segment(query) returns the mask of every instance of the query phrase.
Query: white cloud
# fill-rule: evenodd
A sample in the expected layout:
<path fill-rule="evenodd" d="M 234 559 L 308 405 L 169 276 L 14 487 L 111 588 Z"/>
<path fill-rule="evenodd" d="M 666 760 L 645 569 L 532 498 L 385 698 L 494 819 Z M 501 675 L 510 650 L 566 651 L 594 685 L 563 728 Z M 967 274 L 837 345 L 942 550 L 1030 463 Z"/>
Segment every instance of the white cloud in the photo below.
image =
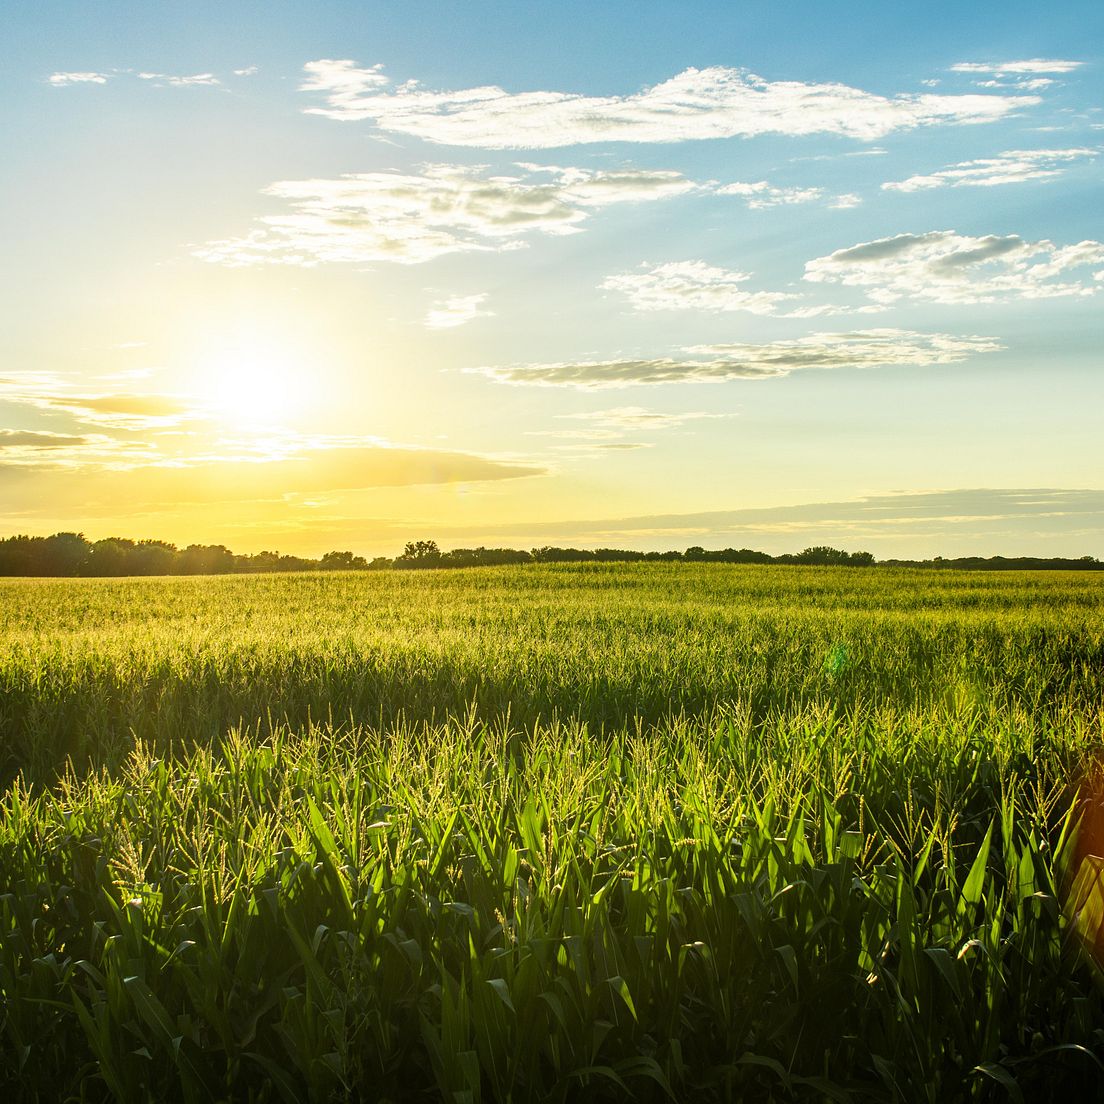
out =
<path fill-rule="evenodd" d="M 645 271 L 612 275 L 602 282 L 602 288 L 624 293 L 637 311 L 653 311 L 694 309 L 716 312 L 745 311 L 752 314 L 767 315 L 776 313 L 779 304 L 798 297 L 787 293 L 744 290 L 742 285 L 751 278 L 751 274 L 710 265 L 702 260 L 667 263 L 651 267 L 645 266 Z"/>
<path fill-rule="evenodd" d="M 1104 242 L 1085 241 L 1069 246 L 1058 246 L 1049 241 L 1028 242 L 1017 235 L 974 237 L 964 236 L 948 230 L 915 235 L 909 233 L 859 244 L 807 262 L 804 279 L 814 282 L 829 282 L 866 288 L 870 300 L 885 305 L 907 298 L 950 304 L 1092 295 L 1095 289 L 1080 280 L 1058 279 L 1086 266 L 1104 265 Z"/>
<path fill-rule="evenodd" d="M 1087 148 L 1015 150 L 1003 152 L 995 157 L 971 160 L 952 165 L 928 175 L 917 175 L 902 181 L 882 183 L 883 189 L 907 192 L 949 186 L 992 186 L 1060 176 L 1070 162 L 1095 157 L 1098 151 Z"/>
<path fill-rule="evenodd" d="M 883 189 L 907 192 L 949 186 L 990 186 L 1057 177 L 1071 162 L 1095 157 L 1098 151 L 1087 148 L 1015 150 L 1003 152 L 995 157 L 972 160 L 949 166 L 929 175 L 917 175 L 902 181 L 883 183 Z"/>
<path fill-rule="evenodd" d="M 823 195 L 822 189 L 815 187 L 804 188 L 794 187 L 775 187 L 764 180 L 752 183 L 734 182 L 717 188 L 716 193 L 722 195 L 737 195 L 745 198 L 749 209 L 761 209 L 781 205 L 803 204 L 819 200 Z"/>
<path fill-rule="evenodd" d="M 324 95 L 325 106 L 307 108 L 308 112 L 343 121 L 371 121 L 383 131 L 412 135 L 435 143 L 493 149 L 541 149 L 596 142 L 624 141 L 657 143 L 766 134 L 806 135 L 828 133 L 866 140 L 921 126 L 992 122 L 1039 101 L 1035 96 L 903 94 L 888 98 L 842 84 L 768 80 L 741 69 L 718 67 L 686 70 L 665 82 L 625 96 L 592 97 L 574 93 L 546 91 L 510 93 L 494 85 L 450 91 L 429 91 L 413 80 L 393 87 L 379 65 L 363 69 L 351 61 L 326 59 L 307 63 L 303 90 Z"/>
<path fill-rule="evenodd" d="M 369 93 L 381 90 L 391 82 L 382 72 L 382 63 L 368 68 L 359 68 L 352 60 L 321 59 L 306 63 L 303 67 L 306 78 L 299 86 L 301 91 L 326 93 L 327 101 L 334 112 L 354 111 L 360 98 Z"/>
<path fill-rule="evenodd" d="M 80 71 L 78 72 L 55 72 L 47 78 L 49 83 L 55 87 L 63 87 L 75 84 L 105 84 L 110 78 L 110 74 L 88 71 Z"/>
<path fill-rule="evenodd" d="M 149 72 L 141 72 L 137 74 L 140 79 L 155 82 L 160 86 L 165 85 L 173 87 L 205 86 L 218 85 L 222 82 L 212 73 L 202 73 L 190 75 L 173 75 Z"/>
<path fill-rule="evenodd" d="M 523 175 L 489 175 L 486 168 L 430 164 L 419 175 L 384 172 L 345 175 L 339 178 L 276 182 L 265 193 L 290 202 L 291 213 L 260 218 L 261 227 L 247 237 L 209 243 L 193 252 L 201 259 L 232 265 L 271 263 L 310 266 L 329 262 L 363 264 L 384 261 L 413 264 L 454 252 L 493 251 L 523 247 L 525 234 L 563 235 L 578 232 L 593 210 L 616 203 L 652 201 L 693 191 L 697 185 L 673 171 L 618 170 L 596 171 L 568 168 L 521 166 Z"/>
<path fill-rule="evenodd" d="M 1062 74 L 1072 72 L 1081 67 L 1084 63 L 1080 61 L 1042 58 L 996 62 L 963 62 L 950 66 L 951 72 L 1004 75 L 1057 73 Z"/>
<path fill-rule="evenodd" d="M 255 75 L 259 72 L 259 67 L 255 65 L 233 70 L 233 75 L 239 77 L 250 77 Z"/>
<path fill-rule="evenodd" d="M 835 209 L 851 209 L 858 206 L 863 202 L 859 195 L 852 193 L 846 193 L 835 196 L 828 206 Z"/>
<path fill-rule="evenodd" d="M 625 294 L 636 311 L 654 311 L 696 310 L 723 313 L 741 311 L 757 315 L 804 319 L 831 315 L 881 312 L 882 306 L 845 306 L 826 304 L 799 306 L 780 311 L 780 305 L 799 300 L 801 296 L 785 292 L 744 290 L 743 284 L 751 278 L 751 274 L 710 265 L 704 261 L 692 260 L 651 266 L 644 264 L 639 272 L 616 274 L 606 278 L 600 287 Z M 856 197 L 840 196 L 841 206 L 850 206 L 861 201 Z"/>
<path fill-rule="evenodd" d="M 896 329 L 874 329 L 864 331 L 814 334 L 804 338 L 760 344 L 742 343 L 686 347 L 675 356 L 484 367 L 468 370 L 504 384 L 567 387 L 582 390 L 601 390 L 649 384 L 693 383 L 716 383 L 739 379 L 777 378 L 804 369 L 868 368 L 890 366 L 921 366 L 957 363 L 974 354 L 999 350 L 1002 346 L 992 338 L 919 333 Z"/>
<path fill-rule="evenodd" d="M 425 317 L 425 325 L 432 329 L 452 328 L 463 325 L 477 318 L 493 316 L 494 312 L 480 308 L 487 298 L 486 293 L 464 296 L 454 296 L 434 304 Z"/>

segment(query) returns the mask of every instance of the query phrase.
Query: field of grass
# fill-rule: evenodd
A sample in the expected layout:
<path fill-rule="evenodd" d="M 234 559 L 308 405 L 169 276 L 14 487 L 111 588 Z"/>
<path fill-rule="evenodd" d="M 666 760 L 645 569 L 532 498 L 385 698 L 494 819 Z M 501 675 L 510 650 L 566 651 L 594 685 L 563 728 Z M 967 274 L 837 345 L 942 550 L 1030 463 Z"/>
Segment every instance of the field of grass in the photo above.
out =
<path fill-rule="evenodd" d="M 775 1100 L 1064 1100 L 1104 1098 L 1104 988 L 1089 954 L 1104 900 L 1092 879 L 1093 764 L 1104 739 L 1104 577 L 1068 573 L 977 573 L 655 564 L 283 576 L 0 582 L 0 1085 L 5 1100 L 710 1101 Z"/>

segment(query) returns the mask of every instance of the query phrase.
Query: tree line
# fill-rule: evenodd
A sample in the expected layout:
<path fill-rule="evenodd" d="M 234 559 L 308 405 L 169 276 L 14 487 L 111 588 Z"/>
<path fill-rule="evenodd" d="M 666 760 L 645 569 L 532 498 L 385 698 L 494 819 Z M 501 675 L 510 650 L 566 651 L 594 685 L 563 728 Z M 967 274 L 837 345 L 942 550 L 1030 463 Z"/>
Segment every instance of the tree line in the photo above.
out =
<path fill-rule="evenodd" d="M 780 564 L 869 567 L 879 564 L 868 551 L 848 552 L 828 546 L 813 546 L 793 554 L 772 555 L 747 548 L 710 550 L 698 545 L 679 550 L 644 552 L 614 548 L 584 549 L 548 545 L 527 550 L 479 547 L 442 551 L 434 540 L 408 542 L 400 556 L 369 559 L 349 551 L 330 551 L 316 560 L 267 550 L 250 555 L 235 554 L 223 545 L 189 545 L 183 548 L 158 540 L 136 540 L 114 537 L 90 542 L 83 534 L 67 532 L 44 537 L 19 535 L 0 540 L 0 576 L 93 577 L 235 574 L 329 570 L 357 571 L 468 567 L 534 563 L 679 562 L 691 563 Z M 1092 556 L 1069 558 L 995 557 L 881 561 L 880 566 L 899 566 L 985 570 L 1032 569 L 1104 570 L 1104 564 Z"/>

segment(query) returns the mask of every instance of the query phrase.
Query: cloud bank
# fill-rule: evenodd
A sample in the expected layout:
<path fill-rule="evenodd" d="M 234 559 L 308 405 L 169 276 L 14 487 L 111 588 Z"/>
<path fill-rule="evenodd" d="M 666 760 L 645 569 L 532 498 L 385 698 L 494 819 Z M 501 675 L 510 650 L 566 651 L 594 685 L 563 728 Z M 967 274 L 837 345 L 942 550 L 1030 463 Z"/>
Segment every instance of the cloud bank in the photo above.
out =
<path fill-rule="evenodd" d="M 776 134 L 796 136 L 828 133 L 867 141 L 915 127 L 993 122 L 1040 101 L 1035 96 L 902 94 L 887 98 L 842 84 L 767 80 L 744 69 L 720 67 L 689 69 L 661 83 L 624 96 L 597 97 L 554 91 L 511 93 L 493 85 L 444 92 L 427 90 L 414 80 L 393 86 L 380 65 L 364 68 L 347 59 L 320 59 L 306 64 L 303 91 L 321 95 L 325 104 L 306 111 L 340 121 L 370 121 L 382 131 L 409 135 L 438 144 L 493 149 L 545 149 L 590 143 L 619 141 L 657 143 Z"/>
<path fill-rule="evenodd" d="M 131 515 L 189 505 L 271 502 L 286 503 L 289 496 L 391 487 L 497 481 L 545 474 L 545 468 L 527 463 L 461 451 L 394 445 L 369 438 L 341 438 L 320 436 L 271 442 L 273 450 L 236 448 L 226 443 L 209 453 L 163 454 L 153 447 L 96 438 L 60 457 L 53 453 L 30 456 L 27 451 L 0 449 L 0 483 L 6 516 L 71 516 L 75 525 L 85 517 Z"/>
<path fill-rule="evenodd" d="M 922 366 L 957 363 L 975 354 L 1000 350 L 1002 346 L 992 338 L 920 333 L 896 329 L 873 329 L 864 331 L 814 334 L 803 338 L 760 344 L 741 343 L 693 346 L 681 350 L 681 355 L 657 358 L 543 363 L 469 369 L 499 383 L 598 390 L 671 383 L 717 383 L 740 379 L 776 378 L 807 369 L 869 368 L 892 366 Z"/>
<path fill-rule="evenodd" d="M 1016 299 L 1035 299 L 1091 295 L 1100 288 L 1101 271 L 1092 282 L 1069 278 L 1085 267 L 1104 265 L 1104 243 L 1089 240 L 1067 246 L 1058 246 L 1048 240 L 1029 242 L 1017 235 L 970 237 L 947 230 L 916 235 L 908 233 L 859 244 L 807 262 L 804 277 L 807 281 L 863 287 L 872 301 L 886 306 L 905 298 L 947 304 L 974 304 Z"/>
<path fill-rule="evenodd" d="M 697 186 L 678 172 L 647 170 L 590 170 L 520 165 L 521 175 L 492 175 L 486 168 L 429 164 L 419 173 L 382 172 L 345 175 L 339 178 L 278 182 L 265 189 L 265 194 L 289 202 L 291 213 L 261 217 L 261 227 L 245 237 L 213 242 L 192 251 L 200 259 L 234 266 L 271 263 L 309 267 L 323 263 L 367 264 L 376 262 L 421 263 L 449 253 L 522 248 L 527 234 L 562 235 L 576 233 L 595 210 L 618 203 L 648 202 L 692 192 Z"/>
<path fill-rule="evenodd" d="M 507 542 L 512 538 L 537 543 L 585 542 L 594 545 L 638 542 L 647 547 L 674 547 L 707 539 L 711 545 L 750 546 L 790 552 L 812 543 L 841 544 L 848 548 L 888 546 L 880 555 L 890 556 L 906 547 L 909 555 L 1020 554 L 1076 555 L 1096 549 L 1104 533 L 1104 490 L 1048 488 L 978 488 L 875 494 L 853 500 L 778 506 L 550 522 L 523 522 L 477 530 L 480 541 Z M 458 527 L 442 534 L 462 541 L 477 532 Z"/>

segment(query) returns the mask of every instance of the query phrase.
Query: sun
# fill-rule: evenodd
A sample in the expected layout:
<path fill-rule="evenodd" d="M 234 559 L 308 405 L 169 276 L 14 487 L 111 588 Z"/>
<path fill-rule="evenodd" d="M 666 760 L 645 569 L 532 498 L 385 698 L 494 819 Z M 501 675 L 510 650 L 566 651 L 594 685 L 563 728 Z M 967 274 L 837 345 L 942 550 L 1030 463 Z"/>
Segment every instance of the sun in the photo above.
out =
<path fill-rule="evenodd" d="M 221 341 L 201 358 L 196 380 L 201 405 L 212 418 L 240 426 L 276 426 L 295 419 L 310 391 L 308 365 L 295 349 L 281 344 L 278 339 L 250 334 Z"/>

